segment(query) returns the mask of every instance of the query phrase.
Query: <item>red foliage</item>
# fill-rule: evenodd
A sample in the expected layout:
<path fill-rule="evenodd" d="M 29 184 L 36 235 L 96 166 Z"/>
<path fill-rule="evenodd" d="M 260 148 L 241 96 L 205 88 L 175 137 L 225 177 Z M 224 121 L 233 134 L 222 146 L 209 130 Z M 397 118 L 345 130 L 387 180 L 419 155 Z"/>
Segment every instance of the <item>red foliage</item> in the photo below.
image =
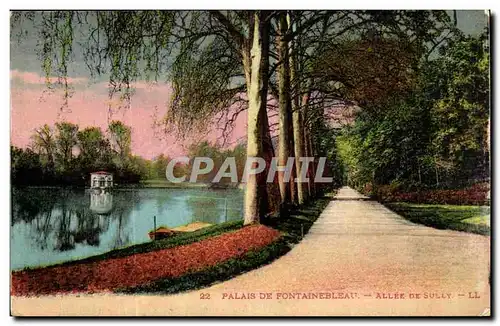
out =
<path fill-rule="evenodd" d="M 490 188 L 488 183 L 479 183 L 463 189 L 456 189 L 430 190 L 411 192 L 400 192 L 396 190 L 392 190 L 389 186 L 380 186 L 377 190 L 377 196 L 381 201 L 388 202 L 407 202 L 416 203 L 439 204 L 464 205 L 483 205 L 487 203 L 487 194 Z"/>
<path fill-rule="evenodd" d="M 250 250 L 260 248 L 269 244 L 280 236 L 279 231 L 260 225 L 251 225 L 238 230 L 190 244 L 162 250 L 89 263 L 50 267 L 31 270 L 12 272 L 11 294 L 16 296 L 77 292 L 109 291 L 121 287 L 128 287 L 145 284 L 163 278 L 177 277 L 192 271 L 203 269 L 242 255 Z"/>

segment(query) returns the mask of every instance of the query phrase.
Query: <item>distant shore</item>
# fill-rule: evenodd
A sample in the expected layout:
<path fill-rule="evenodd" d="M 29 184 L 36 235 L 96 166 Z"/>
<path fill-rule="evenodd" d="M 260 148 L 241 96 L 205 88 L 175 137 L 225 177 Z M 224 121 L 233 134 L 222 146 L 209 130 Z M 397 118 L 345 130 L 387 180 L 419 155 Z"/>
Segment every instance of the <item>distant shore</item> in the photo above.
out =
<path fill-rule="evenodd" d="M 145 188 L 150 189 L 244 189 L 244 184 L 226 184 L 228 185 L 221 184 L 199 183 L 181 182 L 183 183 L 172 183 L 162 179 L 156 179 L 154 180 L 143 180 L 138 183 L 122 184 L 117 184 L 112 188 L 116 190 L 129 189 L 141 189 Z M 44 189 L 57 189 L 62 188 L 89 189 L 89 186 L 77 185 L 12 185 L 12 187 L 24 187 Z"/>

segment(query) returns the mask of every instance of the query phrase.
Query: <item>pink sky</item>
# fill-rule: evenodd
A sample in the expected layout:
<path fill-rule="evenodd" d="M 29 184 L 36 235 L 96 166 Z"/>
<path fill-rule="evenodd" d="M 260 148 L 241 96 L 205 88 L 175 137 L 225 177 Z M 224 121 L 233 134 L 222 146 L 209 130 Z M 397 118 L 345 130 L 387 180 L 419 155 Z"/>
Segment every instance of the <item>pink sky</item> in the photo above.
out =
<path fill-rule="evenodd" d="M 46 124 L 52 126 L 57 122 L 66 121 L 78 124 L 81 129 L 90 126 L 97 126 L 106 131 L 108 123 L 108 105 L 109 101 L 105 83 L 89 85 L 85 78 L 68 79 L 68 83 L 75 84 L 74 95 L 69 99 L 67 108 L 61 110 L 63 99 L 60 93 L 46 93 L 45 79 L 36 73 L 11 70 L 11 144 L 20 147 L 27 147 L 31 142 L 30 138 L 34 129 Z M 120 120 L 132 128 L 132 149 L 133 153 L 150 159 L 162 153 L 171 157 L 185 154 L 184 146 L 198 139 L 207 139 L 214 142 L 219 134 L 215 129 L 206 136 L 198 135 L 189 139 L 183 143 L 171 135 L 165 134 L 161 129 L 155 126 L 155 122 L 163 117 L 167 111 L 167 104 L 170 94 L 169 85 L 148 85 L 144 83 L 136 83 L 136 93 L 132 96 L 131 109 L 121 109 L 111 115 L 111 120 Z M 242 112 L 239 116 L 229 142 L 234 142 L 245 135 L 246 123 L 246 112 Z"/>

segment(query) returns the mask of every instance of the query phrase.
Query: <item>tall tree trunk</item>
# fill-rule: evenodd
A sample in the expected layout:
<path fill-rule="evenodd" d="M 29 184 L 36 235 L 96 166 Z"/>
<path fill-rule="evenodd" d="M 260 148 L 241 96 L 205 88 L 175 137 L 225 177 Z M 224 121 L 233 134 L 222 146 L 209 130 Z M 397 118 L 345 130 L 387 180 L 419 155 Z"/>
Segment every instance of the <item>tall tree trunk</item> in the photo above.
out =
<path fill-rule="evenodd" d="M 490 134 L 491 122 L 489 117 L 488 119 L 488 123 L 486 127 L 486 143 L 483 154 L 484 158 L 483 162 L 485 175 L 489 180 L 491 177 L 491 166 L 490 168 L 491 162 L 491 153 L 490 155 L 491 149 L 490 138 Z"/>
<path fill-rule="evenodd" d="M 304 153 L 305 157 L 311 157 L 308 139 L 309 139 L 309 132 L 307 126 L 303 126 L 304 142 Z M 311 170 L 310 163 L 308 166 L 306 175 L 308 180 L 307 183 L 307 189 L 308 197 L 312 197 L 312 184 L 313 180 L 311 178 Z"/>
<path fill-rule="evenodd" d="M 307 151 L 307 129 L 305 126 L 305 118 L 310 96 L 309 90 L 301 97 L 301 109 L 299 113 L 299 128 L 300 132 L 295 138 L 302 142 L 298 146 L 299 154 L 297 154 L 297 150 L 295 154 L 307 157 L 308 156 Z M 304 200 L 306 200 L 311 196 L 310 189 L 310 185 L 311 180 L 302 183 L 303 193 Z M 302 169 L 302 166 L 299 168 Z"/>
<path fill-rule="evenodd" d="M 267 101 L 269 81 L 269 30 L 270 26 L 268 21 L 262 23 L 261 29 L 262 41 L 261 74 L 262 85 L 261 92 L 262 99 L 260 113 L 261 114 L 263 142 L 263 157 L 266 163 L 266 167 L 263 173 L 259 177 L 261 178 L 259 185 L 261 185 L 259 194 L 261 201 L 259 206 L 260 216 L 265 217 L 279 208 L 280 195 L 278 189 L 274 183 L 267 183 L 267 177 L 271 164 L 272 160 L 275 156 L 275 152 L 273 147 L 269 124 L 267 108 Z M 268 13 L 264 12 L 262 19 L 265 19 Z"/>
<path fill-rule="evenodd" d="M 291 80 L 294 81 L 294 88 L 292 106 L 293 141 L 294 145 L 294 155 L 296 158 L 295 163 L 296 171 L 296 175 L 300 176 L 302 164 L 299 159 L 304 156 L 304 140 L 301 107 L 300 108 L 301 89 L 297 72 L 298 64 L 296 51 L 294 51 L 294 46 L 298 45 L 291 43 L 291 49 L 295 53 L 291 55 L 290 60 Z M 297 198 L 299 204 L 303 204 L 307 198 L 307 190 L 305 185 L 299 178 L 296 184 L 297 188 Z"/>
<path fill-rule="evenodd" d="M 289 64 L 288 43 L 285 38 L 288 28 L 286 13 L 281 10 L 278 20 L 279 27 L 278 29 L 279 33 L 277 39 L 278 60 L 281 62 L 278 68 L 278 81 L 279 103 L 279 131 L 278 154 L 278 167 L 282 168 L 286 166 L 290 153 L 290 129 L 291 125 L 290 120 L 290 85 Z M 281 197 L 281 207 L 291 202 L 291 193 L 290 188 L 291 184 L 289 180 L 285 180 L 285 171 L 278 171 L 278 180 Z"/>
<path fill-rule="evenodd" d="M 251 71 L 244 73 L 249 79 L 250 83 L 247 82 L 247 93 L 249 104 L 248 110 L 247 133 L 247 158 L 252 157 L 264 157 L 264 139 L 266 136 L 265 123 L 267 119 L 266 105 L 267 95 L 267 71 L 263 71 L 266 65 L 262 55 L 267 51 L 269 33 L 262 33 L 264 24 L 261 19 L 262 12 L 257 11 L 254 13 L 253 34 L 253 41 L 251 46 L 249 63 L 244 62 L 244 66 Z M 258 223 L 263 210 L 262 207 L 264 198 L 267 206 L 266 185 L 266 170 L 256 175 L 249 175 L 246 187 L 244 203 L 244 224 Z"/>
<path fill-rule="evenodd" d="M 309 153 L 310 157 L 314 157 L 314 161 L 310 164 L 310 168 L 309 170 L 310 174 L 311 186 L 311 193 L 312 197 L 315 197 L 317 193 L 317 189 L 315 181 L 316 165 L 316 153 L 315 148 L 313 143 L 312 126 L 311 122 L 310 122 L 308 127 L 308 141 Z"/>
<path fill-rule="evenodd" d="M 296 179 L 297 176 L 295 167 L 297 158 L 294 159 L 294 164 L 292 167 L 290 179 L 290 200 L 293 206 L 298 204 L 297 189 L 297 184 L 295 183 Z M 289 157 L 294 157 L 294 133 L 292 121 L 292 113 L 290 109 L 288 112 L 289 127 L 288 131 L 289 145 Z"/>
<path fill-rule="evenodd" d="M 315 157 L 315 152 L 312 139 L 313 137 L 312 132 L 314 116 L 313 117 L 314 113 L 309 106 L 310 93 L 309 92 L 303 95 L 302 102 L 303 111 L 302 118 L 303 142 L 303 148 L 305 157 Z M 316 194 L 316 186 L 314 182 L 316 169 L 315 162 L 308 163 L 307 174 L 308 179 L 306 192 L 307 191 L 307 196 L 313 198 Z"/>
<path fill-rule="evenodd" d="M 435 177 L 436 179 L 436 186 L 439 186 L 439 175 L 437 162 L 436 155 L 434 158 Z"/>

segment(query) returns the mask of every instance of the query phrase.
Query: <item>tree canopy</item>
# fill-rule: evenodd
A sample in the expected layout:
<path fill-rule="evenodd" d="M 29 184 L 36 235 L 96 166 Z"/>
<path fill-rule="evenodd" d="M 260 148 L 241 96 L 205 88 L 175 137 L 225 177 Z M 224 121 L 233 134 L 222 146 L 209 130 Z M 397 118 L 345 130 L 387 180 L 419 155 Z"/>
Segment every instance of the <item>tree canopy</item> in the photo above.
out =
<path fill-rule="evenodd" d="M 214 128 L 216 121 L 232 124 L 241 112 L 247 111 L 246 157 L 264 157 L 267 167 L 262 173 L 250 176 L 246 186 L 245 201 L 245 223 L 254 223 L 276 210 L 276 187 L 266 184 L 265 176 L 276 150 L 271 139 L 270 115 L 274 111 L 279 117 L 278 154 L 282 166 L 288 157 L 329 155 L 333 160 L 344 159 L 350 171 L 364 171 L 362 181 L 379 179 L 387 181 L 415 170 L 412 155 L 427 163 L 432 155 L 434 162 L 444 162 L 457 153 L 457 144 L 480 138 L 483 115 L 475 110 L 485 97 L 458 91 L 468 83 L 484 81 L 485 60 L 477 61 L 473 73 L 462 67 L 470 52 L 477 47 L 472 45 L 459 51 L 456 44 L 467 40 L 452 38 L 457 35 L 456 22 L 444 11 L 402 10 L 371 11 L 367 10 L 327 10 L 215 11 L 83 11 L 15 12 L 11 20 L 13 26 L 24 26 L 25 19 L 38 27 L 41 63 L 50 85 L 52 75 L 56 75 L 66 98 L 71 96 L 68 67 L 78 48 L 91 76 L 108 78 L 110 96 L 117 94 L 127 102 L 133 94 L 136 81 L 167 81 L 172 91 L 164 123 L 179 136 L 185 136 L 201 130 Z M 361 106 L 364 112 L 358 119 L 360 123 L 339 138 L 339 155 L 331 150 L 332 143 L 320 140 L 322 135 L 329 134 L 336 139 L 336 133 L 330 130 L 326 111 L 340 105 Z M 302 203 L 316 192 L 315 183 L 286 185 L 278 177 L 280 205 Z M 111 137 L 110 144 L 123 159 L 130 156 L 130 131 L 117 125 L 110 128 Z M 479 123 L 463 136 L 463 127 L 448 129 L 450 123 L 457 124 L 456 115 L 470 113 Z M 413 123 L 418 116 L 427 119 L 436 127 L 429 136 Z M 440 86 L 439 91 L 449 90 L 436 98 L 425 95 L 432 90 L 431 78 L 444 81 L 448 87 Z M 429 149 L 424 156 L 420 151 L 407 149 L 419 136 Z M 453 59 L 433 60 L 429 66 L 425 64 L 440 47 Z M 38 143 L 42 145 L 53 136 L 40 129 Z M 399 164 L 398 176 L 379 172 Z M 360 157 L 347 158 L 350 146 L 356 146 Z M 44 146 L 47 158 L 53 160 L 51 146 Z M 432 144 L 447 141 L 446 152 Z M 415 134 L 406 135 L 406 126 L 416 129 Z M 453 68 L 461 76 L 447 76 Z M 435 66 L 435 73 L 423 72 Z M 459 103 L 463 112 L 454 112 Z M 367 160 L 363 157 L 368 151 L 372 156 Z M 472 141 L 465 146 L 474 150 Z M 331 163 L 332 168 L 339 169 L 340 165 Z M 366 171 L 371 171 L 371 179 L 366 177 Z M 392 144 L 396 138 L 402 142 Z"/>

